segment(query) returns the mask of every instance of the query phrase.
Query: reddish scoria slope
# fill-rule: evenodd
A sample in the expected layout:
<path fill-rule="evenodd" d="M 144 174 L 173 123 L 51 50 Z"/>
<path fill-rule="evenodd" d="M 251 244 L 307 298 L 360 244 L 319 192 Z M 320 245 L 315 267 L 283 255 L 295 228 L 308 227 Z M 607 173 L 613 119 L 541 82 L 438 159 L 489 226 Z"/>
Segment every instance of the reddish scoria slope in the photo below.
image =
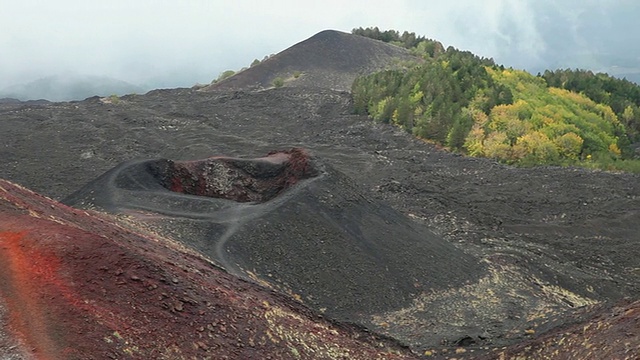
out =
<path fill-rule="evenodd" d="M 392 342 L 361 331 L 353 327 L 331 323 L 285 297 L 250 283 L 244 282 L 214 267 L 200 256 L 168 240 L 129 231 L 110 222 L 108 218 L 69 208 L 4 180 L 0 180 L 0 359 L 275 359 L 298 358 L 329 359 L 411 359 L 407 351 Z"/>
<path fill-rule="evenodd" d="M 489 355 L 479 359 L 543 359 L 558 360 L 591 359 L 640 360 L 640 301 L 636 301 L 610 306 L 603 306 L 587 319 L 552 331 L 537 338 L 503 349 L 496 349 Z"/>

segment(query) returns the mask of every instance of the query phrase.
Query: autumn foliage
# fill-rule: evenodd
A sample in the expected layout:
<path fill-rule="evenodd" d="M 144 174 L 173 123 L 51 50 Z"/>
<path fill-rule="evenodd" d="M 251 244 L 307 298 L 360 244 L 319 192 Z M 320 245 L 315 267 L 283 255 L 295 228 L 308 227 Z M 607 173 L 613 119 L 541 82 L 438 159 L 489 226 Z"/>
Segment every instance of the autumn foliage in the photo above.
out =
<path fill-rule="evenodd" d="M 488 157 L 510 164 L 530 166 L 543 164 L 560 165 L 572 165 L 640 171 L 640 160 L 633 160 L 630 144 L 638 139 L 640 118 L 636 119 L 640 113 L 640 88 L 622 80 L 610 80 L 601 74 L 590 74 L 599 81 L 595 83 L 601 91 L 576 92 L 571 89 L 585 82 L 564 83 L 557 87 L 550 87 L 547 82 L 557 78 L 556 73 L 550 72 L 538 76 L 497 65 L 491 60 L 451 47 L 438 52 L 421 52 L 417 50 L 434 41 L 404 33 L 401 37 L 398 32 L 380 32 L 373 28 L 371 36 L 386 41 L 387 37 L 401 45 L 413 44 L 414 53 L 421 55 L 425 61 L 414 66 L 384 71 L 356 79 L 352 88 L 355 112 L 368 115 L 375 121 L 394 124 L 417 136 L 471 156 Z M 588 76 L 581 72 L 561 72 L 564 77 Z M 367 29 L 359 29 L 358 34 L 367 36 Z M 405 38 L 418 39 L 412 42 L 401 42 Z M 611 91 L 601 94 L 605 87 Z"/>

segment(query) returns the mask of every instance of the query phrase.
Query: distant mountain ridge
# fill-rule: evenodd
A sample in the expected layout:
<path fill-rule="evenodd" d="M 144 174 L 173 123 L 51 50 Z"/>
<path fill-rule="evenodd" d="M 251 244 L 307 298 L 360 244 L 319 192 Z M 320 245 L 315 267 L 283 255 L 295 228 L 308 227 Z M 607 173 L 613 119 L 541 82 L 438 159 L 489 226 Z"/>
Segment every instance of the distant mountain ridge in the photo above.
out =
<path fill-rule="evenodd" d="M 92 96 L 124 95 L 134 93 L 142 93 L 146 91 L 141 87 L 121 80 L 103 76 L 65 75 L 55 75 L 41 78 L 25 84 L 11 86 L 0 90 L 0 98 L 14 98 L 22 101 L 33 100 L 65 101 L 82 100 Z"/>
<path fill-rule="evenodd" d="M 283 79 L 283 86 L 290 87 L 318 87 L 349 92 L 353 82 L 358 75 L 362 75 L 388 68 L 404 60 L 421 61 L 418 57 L 413 56 L 407 49 L 360 36 L 333 30 L 325 30 L 267 59 L 260 63 L 219 82 L 203 88 L 204 91 L 227 90 L 256 90 L 274 87 L 274 80 L 278 78 Z"/>

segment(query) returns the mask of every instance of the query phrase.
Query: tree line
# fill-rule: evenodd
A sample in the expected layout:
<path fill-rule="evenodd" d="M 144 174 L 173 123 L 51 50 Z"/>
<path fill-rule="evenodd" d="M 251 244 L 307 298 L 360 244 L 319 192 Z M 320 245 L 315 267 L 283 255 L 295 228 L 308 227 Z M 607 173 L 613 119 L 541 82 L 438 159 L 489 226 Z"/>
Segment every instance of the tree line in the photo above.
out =
<path fill-rule="evenodd" d="M 552 87 L 562 88 L 571 91 L 581 93 L 598 103 L 609 105 L 626 127 L 629 135 L 632 141 L 640 141 L 640 86 L 632 82 L 625 79 L 619 79 L 604 73 L 599 73 L 595 74 L 591 71 L 578 69 L 573 70 L 569 69 L 552 71 L 548 70 L 538 75 L 546 80 L 547 84 Z"/>
<path fill-rule="evenodd" d="M 354 34 L 366 36 L 409 48 L 423 60 L 407 68 L 388 70 L 357 78 L 352 87 L 355 112 L 368 115 L 375 121 L 395 124 L 416 136 L 472 156 L 490 157 L 506 163 L 527 166 L 544 164 L 573 165 L 640 171 L 640 161 L 630 159 L 634 156 L 630 144 L 640 139 L 640 87 L 630 82 L 580 70 L 566 70 L 550 71 L 534 76 L 524 71 L 503 68 L 491 60 L 449 46 L 445 51 L 442 44 L 408 32 L 401 33 L 391 30 L 381 31 L 377 28 L 353 29 Z M 427 48 L 439 50 L 433 51 L 422 51 Z"/>

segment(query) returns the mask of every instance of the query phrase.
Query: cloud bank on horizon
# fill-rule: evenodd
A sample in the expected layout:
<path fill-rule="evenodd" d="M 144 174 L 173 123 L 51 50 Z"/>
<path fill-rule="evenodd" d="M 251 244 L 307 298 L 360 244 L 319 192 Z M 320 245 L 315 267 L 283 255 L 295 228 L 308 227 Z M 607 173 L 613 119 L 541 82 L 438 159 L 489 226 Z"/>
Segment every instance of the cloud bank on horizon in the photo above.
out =
<path fill-rule="evenodd" d="M 154 0 L 91 2 L 72 0 L 44 2 L 33 0 L 6 0 L 0 15 L 0 88 L 55 75 L 76 74 L 108 76 L 147 88 L 188 86 L 209 82 L 225 69 L 239 69 L 266 55 L 276 53 L 325 29 L 348 31 L 355 27 L 377 26 L 382 29 L 409 30 L 452 46 L 495 59 L 498 63 L 535 72 L 548 68 L 581 67 L 598 71 L 610 69 L 640 73 L 640 22 L 640 3 L 635 0 L 598 1 L 594 0 L 494 0 L 482 1 L 462 0 L 446 2 L 431 0 L 401 0 L 394 3 L 358 0 L 346 2 L 335 0 L 308 3 L 289 0 L 262 2 L 247 0 L 228 2 L 197 0 L 174 1 Z"/>

